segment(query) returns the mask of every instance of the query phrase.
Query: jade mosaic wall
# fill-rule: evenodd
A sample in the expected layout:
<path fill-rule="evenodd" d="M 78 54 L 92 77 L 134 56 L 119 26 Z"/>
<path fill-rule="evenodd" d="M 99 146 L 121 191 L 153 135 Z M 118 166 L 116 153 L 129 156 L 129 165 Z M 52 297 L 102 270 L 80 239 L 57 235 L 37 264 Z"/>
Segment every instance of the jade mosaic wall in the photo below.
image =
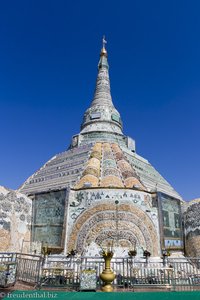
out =
<path fill-rule="evenodd" d="M 35 198 L 33 202 L 34 213 L 33 230 L 33 241 L 44 242 L 50 245 L 55 246 L 61 246 L 62 241 L 61 240 L 63 228 L 65 208 L 66 190 L 61 190 L 63 191 L 58 191 L 46 193 L 35 195 Z"/>

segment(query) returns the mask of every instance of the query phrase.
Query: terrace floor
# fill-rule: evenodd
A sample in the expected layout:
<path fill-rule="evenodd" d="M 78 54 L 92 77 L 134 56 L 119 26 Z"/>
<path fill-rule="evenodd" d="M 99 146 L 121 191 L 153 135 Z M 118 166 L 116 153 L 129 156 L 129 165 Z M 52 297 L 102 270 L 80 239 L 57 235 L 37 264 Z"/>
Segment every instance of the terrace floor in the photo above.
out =
<path fill-rule="evenodd" d="M 119 300 L 146 300 L 148 292 L 148 300 L 178 300 L 176 299 L 185 300 L 195 300 L 200 299 L 200 291 L 190 291 L 192 290 L 178 291 L 174 292 L 166 288 L 165 289 L 158 287 L 154 286 L 150 287 L 143 287 L 131 289 L 124 289 L 114 288 L 114 291 L 111 293 L 104 293 L 99 290 L 96 292 L 76 292 L 65 288 L 61 289 L 51 288 L 47 288 L 39 290 L 32 286 L 18 281 L 14 286 L 7 288 L 0 288 L 0 299 L 31 299 L 29 300 L 40 298 L 47 299 L 51 299 L 84 300 L 103 300 Z"/>
<path fill-rule="evenodd" d="M 0 299 L 29 299 L 31 300 L 39 298 L 45 299 L 76 300 L 130 300 L 147 300 L 147 293 L 145 292 L 136 293 L 130 292 L 125 293 L 123 292 L 114 292 L 110 293 L 96 292 L 69 292 L 59 291 L 51 290 L 53 291 L 41 290 L 28 290 L 30 291 L 24 290 L 20 290 L 16 291 L 13 291 L 9 294 Z M 148 293 L 148 300 L 180 300 L 200 300 L 200 291 L 193 291 L 191 292 L 152 292 Z"/>

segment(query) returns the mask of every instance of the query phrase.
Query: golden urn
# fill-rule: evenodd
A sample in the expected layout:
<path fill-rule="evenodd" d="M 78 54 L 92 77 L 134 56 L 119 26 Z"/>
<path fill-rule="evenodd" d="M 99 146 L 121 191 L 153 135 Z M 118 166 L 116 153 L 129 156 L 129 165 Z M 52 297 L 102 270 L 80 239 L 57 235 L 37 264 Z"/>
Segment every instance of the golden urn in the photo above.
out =
<path fill-rule="evenodd" d="M 104 284 L 101 289 L 102 291 L 107 292 L 112 292 L 113 290 L 113 288 L 111 284 L 113 280 L 114 280 L 116 276 L 113 272 L 110 267 L 110 263 L 113 256 L 113 252 L 111 251 L 104 251 L 103 250 L 102 255 L 105 261 L 105 268 L 101 274 L 100 275 L 101 280 L 105 283 Z"/>

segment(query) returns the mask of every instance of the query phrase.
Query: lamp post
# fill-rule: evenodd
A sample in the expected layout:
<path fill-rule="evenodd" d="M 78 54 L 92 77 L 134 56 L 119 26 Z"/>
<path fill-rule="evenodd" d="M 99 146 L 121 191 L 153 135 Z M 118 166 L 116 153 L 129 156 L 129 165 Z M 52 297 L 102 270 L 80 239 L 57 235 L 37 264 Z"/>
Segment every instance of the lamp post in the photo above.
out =
<path fill-rule="evenodd" d="M 165 268 L 166 264 L 166 261 L 167 253 L 166 249 L 163 249 L 162 253 L 163 257 L 163 265 Z"/>
<path fill-rule="evenodd" d="M 163 266 L 165 267 L 166 266 L 167 258 L 169 255 L 170 257 L 170 253 L 168 249 L 166 250 L 167 249 L 163 249 L 162 252 L 163 258 L 162 256 L 163 260 Z"/>
<path fill-rule="evenodd" d="M 42 264 L 45 265 L 47 264 L 48 260 L 48 256 L 50 253 L 51 252 L 48 246 L 48 243 L 47 242 L 43 243 L 42 241 L 42 247 L 41 251 L 44 256 L 43 255 L 43 260 Z"/>

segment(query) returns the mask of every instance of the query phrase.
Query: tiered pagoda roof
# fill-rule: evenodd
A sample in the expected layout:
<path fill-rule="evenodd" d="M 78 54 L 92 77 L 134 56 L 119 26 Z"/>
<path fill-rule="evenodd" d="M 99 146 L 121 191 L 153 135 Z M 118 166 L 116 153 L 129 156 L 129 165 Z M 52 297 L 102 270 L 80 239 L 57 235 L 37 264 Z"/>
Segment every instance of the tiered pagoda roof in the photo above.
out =
<path fill-rule="evenodd" d="M 19 190 L 24 193 L 30 195 L 38 193 L 62 189 L 66 188 L 71 189 L 98 188 L 108 188 L 137 189 L 151 192 L 160 191 L 177 198 L 182 199 L 181 197 L 171 186 L 152 166 L 148 161 L 137 154 L 134 148 L 129 146 L 128 139 L 122 132 L 122 123 L 120 115 L 113 104 L 110 90 L 109 69 L 107 57 L 108 56 L 104 41 L 100 56 L 100 60 L 98 66 L 98 72 L 94 96 L 90 106 L 85 112 L 80 133 L 74 136 L 71 144 L 68 150 L 55 156 L 25 181 Z"/>

